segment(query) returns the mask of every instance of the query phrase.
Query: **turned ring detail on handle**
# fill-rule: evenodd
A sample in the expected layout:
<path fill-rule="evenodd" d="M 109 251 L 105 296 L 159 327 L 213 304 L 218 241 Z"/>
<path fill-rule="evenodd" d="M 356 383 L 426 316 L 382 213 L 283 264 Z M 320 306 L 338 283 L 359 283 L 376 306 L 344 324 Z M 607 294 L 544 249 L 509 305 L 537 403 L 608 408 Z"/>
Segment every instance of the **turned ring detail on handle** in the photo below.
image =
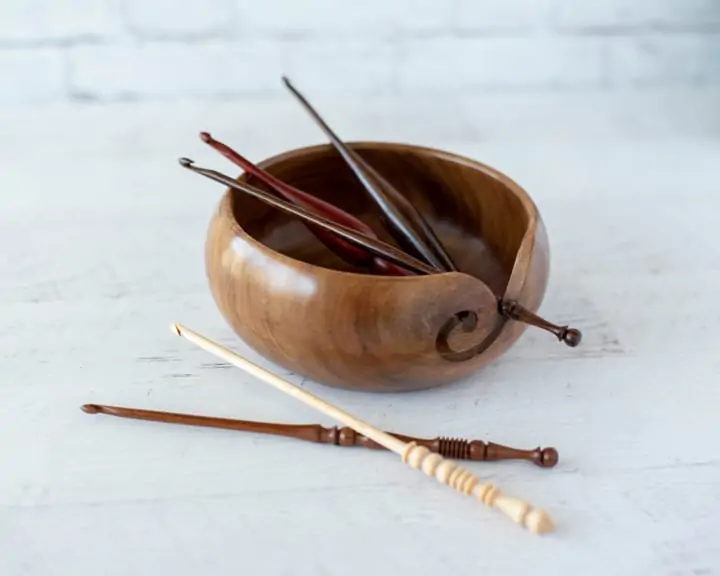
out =
<path fill-rule="evenodd" d="M 518 524 L 535 533 L 544 533 L 554 530 L 553 522 L 543 510 L 534 508 L 528 503 L 513 497 L 506 496 L 490 482 L 483 483 L 470 472 L 453 461 L 445 458 L 429 449 L 414 442 L 409 442 L 401 454 L 402 461 L 414 469 L 419 469 L 428 476 L 435 477 L 438 482 L 445 484 L 466 495 L 471 495 L 487 506 L 497 508 Z"/>

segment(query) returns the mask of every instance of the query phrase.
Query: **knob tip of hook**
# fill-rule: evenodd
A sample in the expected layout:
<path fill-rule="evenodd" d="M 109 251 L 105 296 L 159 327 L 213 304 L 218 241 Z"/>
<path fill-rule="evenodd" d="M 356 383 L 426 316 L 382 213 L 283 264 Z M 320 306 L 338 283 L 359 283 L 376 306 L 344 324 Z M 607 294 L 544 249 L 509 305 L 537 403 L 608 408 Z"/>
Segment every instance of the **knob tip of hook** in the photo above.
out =
<path fill-rule="evenodd" d="M 568 346 L 573 348 L 578 346 L 582 340 L 582 334 L 579 330 L 575 329 L 569 329 L 565 331 L 562 337 L 562 341 Z"/>
<path fill-rule="evenodd" d="M 559 457 L 558 453 L 556 449 L 552 447 L 547 447 L 539 451 L 538 465 L 545 468 L 552 468 L 558 463 Z"/>

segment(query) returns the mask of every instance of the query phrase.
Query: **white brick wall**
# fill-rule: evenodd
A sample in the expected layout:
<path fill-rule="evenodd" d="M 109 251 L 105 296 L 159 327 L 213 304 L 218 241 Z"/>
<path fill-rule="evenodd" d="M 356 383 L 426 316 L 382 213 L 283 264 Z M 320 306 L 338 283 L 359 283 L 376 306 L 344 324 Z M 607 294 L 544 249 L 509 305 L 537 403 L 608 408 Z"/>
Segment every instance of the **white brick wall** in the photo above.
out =
<path fill-rule="evenodd" d="M 9 49 L 31 45 L 43 44 L 60 46 L 68 42 L 112 40 L 122 31 L 122 24 L 119 17 L 120 0 L 1 0 L 0 5 L 0 48 Z"/>
<path fill-rule="evenodd" d="M 603 44 L 601 39 L 590 37 L 571 38 L 552 36 L 535 37 L 487 37 L 410 39 L 402 42 L 402 54 L 398 71 L 399 89 L 404 91 L 489 90 L 522 90 L 565 87 L 600 86 L 603 70 Z"/>
<path fill-rule="evenodd" d="M 455 29 L 465 32 L 479 32 L 485 34 L 526 34 L 540 31 L 546 28 L 551 14 L 552 0 L 458 0 L 454 13 L 453 24 Z"/>
<path fill-rule="evenodd" d="M 0 107 L 7 108 L 25 105 L 36 105 L 49 104 L 67 97 L 62 56 L 57 50 L 45 48 L 22 50 L 0 50 Z"/>
<path fill-rule="evenodd" d="M 717 36 L 704 34 L 674 34 L 664 35 L 614 38 L 609 44 L 608 59 L 609 80 L 615 85 L 623 85 L 631 83 L 635 86 L 661 86 L 671 84 L 716 84 L 720 82 L 720 43 Z"/>
<path fill-rule="evenodd" d="M 248 96 L 273 92 L 280 84 L 279 76 L 283 69 L 280 52 L 273 42 L 258 40 L 243 42 L 225 42 L 218 39 L 199 43 L 145 42 L 103 46 L 80 46 L 70 50 L 68 56 L 71 63 L 70 78 L 70 94 L 78 99 L 96 101 L 134 100 L 166 98 L 223 98 Z"/>
<path fill-rule="evenodd" d="M 615 31 L 642 28 L 653 28 L 670 31 L 688 29 L 713 29 L 720 25 L 720 3 L 716 0 L 605 0 L 593 2 L 580 2 L 576 0 L 555 0 L 555 22 L 562 27 Z"/>
<path fill-rule="evenodd" d="M 242 31 L 246 33 L 268 33 L 306 36 L 311 35 L 333 37 L 351 35 L 369 40 L 380 37 L 388 38 L 397 33 L 430 30 L 451 30 L 455 12 L 455 1 L 416 0 L 265 0 L 261 3 L 255 0 L 235 0 Z"/>
<path fill-rule="evenodd" d="M 139 38 L 156 39 L 173 39 L 188 41 L 196 39 L 219 37 L 229 37 L 236 27 L 235 14 L 232 0 L 206 0 L 188 1 L 166 0 L 122 0 L 122 10 L 129 34 Z"/>
<path fill-rule="evenodd" d="M 561 0 L 203 0 L 1 0 L 0 9 L 0 106 L 76 101 L 239 98 L 283 95 L 279 75 L 287 74 L 308 92 L 411 96 L 435 92 L 588 90 L 720 83 L 720 0 L 604 0 L 600 2 Z"/>

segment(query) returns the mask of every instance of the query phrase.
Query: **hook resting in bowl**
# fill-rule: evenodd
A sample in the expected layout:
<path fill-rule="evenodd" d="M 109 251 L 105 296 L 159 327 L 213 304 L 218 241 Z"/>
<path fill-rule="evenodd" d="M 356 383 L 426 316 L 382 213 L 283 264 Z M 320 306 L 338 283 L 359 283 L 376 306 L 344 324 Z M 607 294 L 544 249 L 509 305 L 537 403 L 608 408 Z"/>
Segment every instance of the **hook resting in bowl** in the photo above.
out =
<path fill-rule="evenodd" d="M 436 349 L 438 354 L 448 361 L 453 362 L 461 362 L 466 361 L 482 353 L 494 343 L 508 320 L 512 320 L 525 323 L 550 332 L 569 347 L 576 347 L 581 343 L 582 333 L 576 329 L 551 323 L 531 312 L 515 301 L 505 300 L 498 298 L 498 311 L 497 320 L 491 331 L 487 334 L 483 340 L 466 349 L 456 350 L 451 347 L 448 340 L 452 332 L 459 326 L 467 334 L 474 331 L 477 325 L 477 314 L 473 311 L 466 310 L 454 314 L 439 330 L 436 340 Z"/>
<path fill-rule="evenodd" d="M 315 196 L 306 193 L 286 183 L 257 166 L 225 144 L 216 140 L 207 132 L 201 132 L 200 137 L 202 141 L 271 189 L 284 200 L 336 223 L 355 230 L 373 238 L 378 238 L 372 228 L 358 218 Z M 352 265 L 367 269 L 377 274 L 393 276 L 401 276 L 412 275 L 411 271 L 383 259 L 361 247 L 346 242 L 328 230 L 319 228 L 314 224 L 304 222 L 309 230 L 329 249 L 345 261 Z"/>
<path fill-rule="evenodd" d="M 515 301 L 511 301 L 501 300 L 499 303 L 500 313 L 507 318 L 528 324 L 547 331 L 555 335 L 558 339 L 570 347 L 577 347 L 581 342 L 582 338 L 582 334 L 578 329 L 571 328 L 567 325 L 561 326 L 551 323 L 528 310 Z"/>
<path fill-rule="evenodd" d="M 184 157 L 179 159 L 179 164 L 183 167 L 217 182 L 224 184 L 230 188 L 247 194 L 285 213 L 295 216 L 320 228 L 331 232 L 355 246 L 366 250 L 373 255 L 384 259 L 393 265 L 406 268 L 409 272 L 416 272 L 422 274 L 435 273 L 434 269 L 399 250 L 375 238 L 369 237 L 354 229 L 333 222 L 300 206 L 292 204 L 274 196 L 256 187 L 236 181 L 220 172 L 195 166 L 193 160 Z"/>
<path fill-rule="evenodd" d="M 325 134 L 382 212 L 382 220 L 397 243 L 407 252 L 438 270 L 447 271 L 456 271 L 457 267 L 429 224 L 412 204 L 352 148 L 348 147 L 334 132 L 307 99 L 290 81 L 287 77 L 283 75 L 282 80 L 285 86 L 314 120 Z"/>

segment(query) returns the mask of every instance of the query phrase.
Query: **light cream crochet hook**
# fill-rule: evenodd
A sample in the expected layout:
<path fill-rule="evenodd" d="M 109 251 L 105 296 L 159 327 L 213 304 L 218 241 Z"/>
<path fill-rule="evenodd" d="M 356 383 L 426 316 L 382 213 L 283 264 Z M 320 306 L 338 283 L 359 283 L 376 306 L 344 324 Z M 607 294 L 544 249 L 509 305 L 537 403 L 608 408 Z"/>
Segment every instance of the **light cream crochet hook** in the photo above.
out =
<path fill-rule="evenodd" d="M 173 324 L 172 330 L 207 351 L 321 412 L 339 421 L 401 456 L 403 462 L 413 468 L 422 470 L 427 476 L 433 476 L 439 481 L 467 495 L 472 495 L 486 505 L 500 510 L 516 523 L 535 533 L 546 533 L 554 530 L 553 522 L 545 512 L 519 499 L 505 495 L 489 482 L 483 483 L 471 473 L 452 461 L 447 459 L 414 442 L 407 443 L 360 420 L 229 350 L 191 330 L 179 324 Z"/>

